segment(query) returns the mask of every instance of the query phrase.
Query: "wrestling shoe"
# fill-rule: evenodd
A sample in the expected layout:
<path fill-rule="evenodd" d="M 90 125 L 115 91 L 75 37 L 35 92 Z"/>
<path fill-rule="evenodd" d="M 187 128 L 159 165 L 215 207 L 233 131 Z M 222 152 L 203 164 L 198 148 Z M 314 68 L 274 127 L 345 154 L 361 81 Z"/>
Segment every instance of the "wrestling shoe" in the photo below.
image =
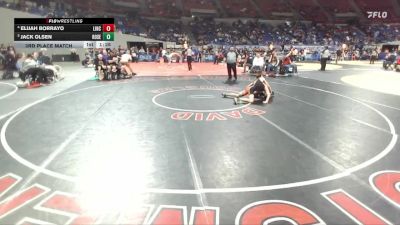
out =
<path fill-rule="evenodd" d="M 221 93 L 222 98 L 226 98 L 228 96 L 224 93 Z"/>

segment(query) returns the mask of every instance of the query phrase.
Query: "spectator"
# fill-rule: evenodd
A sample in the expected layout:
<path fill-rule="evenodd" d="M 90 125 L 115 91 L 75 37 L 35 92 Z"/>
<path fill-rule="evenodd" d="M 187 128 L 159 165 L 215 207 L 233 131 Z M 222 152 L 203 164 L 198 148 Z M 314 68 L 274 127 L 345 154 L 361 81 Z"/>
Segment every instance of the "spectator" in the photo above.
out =
<path fill-rule="evenodd" d="M 10 49 L 6 55 L 5 58 L 5 70 L 2 76 L 2 79 L 12 79 L 13 77 L 13 72 L 17 70 L 16 65 L 17 59 L 15 53 L 13 49 Z"/>
<path fill-rule="evenodd" d="M 202 51 L 198 51 L 198 62 L 202 62 Z"/>
<path fill-rule="evenodd" d="M 338 64 L 338 61 L 341 60 L 342 60 L 342 51 L 339 47 L 336 52 L 336 58 L 335 63 Z"/>
<path fill-rule="evenodd" d="M 104 80 L 107 69 L 108 60 L 107 62 L 107 60 L 103 58 L 103 54 L 98 54 L 96 59 L 94 60 L 95 70 L 97 73 L 98 79 L 101 80 L 99 81 Z"/>
<path fill-rule="evenodd" d="M 132 48 L 131 49 L 132 61 L 136 63 L 138 63 L 139 60 L 138 55 L 138 51 L 136 47 Z"/>
<path fill-rule="evenodd" d="M 256 57 L 253 60 L 252 66 L 252 70 L 262 71 L 264 66 L 264 62 L 265 63 L 263 56 L 262 58 L 260 53 L 256 53 Z"/>
<path fill-rule="evenodd" d="M 188 66 L 188 70 L 191 71 L 192 69 L 193 55 L 193 51 L 191 47 L 188 47 L 186 51 L 187 61 Z"/>
<path fill-rule="evenodd" d="M 5 56 L 7 53 L 7 48 L 3 45 L 5 44 L 1 44 L 0 47 L 0 65 L 6 64 L 5 63 Z"/>
<path fill-rule="evenodd" d="M 279 66 L 279 61 L 278 59 L 275 51 L 273 51 L 268 60 L 268 62 L 267 69 L 266 69 L 268 73 L 273 72 L 271 73 L 275 73 L 277 72 L 278 64 Z"/>
<path fill-rule="evenodd" d="M 25 61 L 26 57 L 25 53 L 18 53 L 17 56 L 17 60 L 16 67 L 18 72 L 21 71 L 23 62 Z"/>
<path fill-rule="evenodd" d="M 383 68 L 386 69 L 393 69 L 393 66 L 396 60 L 396 55 L 393 53 L 388 52 L 383 63 Z"/>
<path fill-rule="evenodd" d="M 215 48 L 214 51 L 214 64 L 217 65 L 218 65 L 219 61 L 219 57 L 220 53 L 219 49 Z"/>
<path fill-rule="evenodd" d="M 375 60 L 377 59 L 378 53 L 376 47 L 374 50 L 373 48 L 370 58 L 370 64 L 374 64 Z"/>
<path fill-rule="evenodd" d="M 50 57 L 46 55 L 47 49 L 44 48 L 40 50 L 38 57 L 38 64 L 41 65 L 53 65 L 52 61 Z"/>

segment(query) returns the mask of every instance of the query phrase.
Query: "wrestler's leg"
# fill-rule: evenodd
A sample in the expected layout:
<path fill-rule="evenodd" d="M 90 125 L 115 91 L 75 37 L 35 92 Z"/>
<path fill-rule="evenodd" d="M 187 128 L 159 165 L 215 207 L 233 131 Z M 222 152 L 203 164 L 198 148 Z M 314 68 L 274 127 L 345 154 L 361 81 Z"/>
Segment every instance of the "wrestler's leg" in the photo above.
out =
<path fill-rule="evenodd" d="M 249 89 L 248 91 L 246 86 L 245 90 L 242 91 L 238 93 L 232 93 L 234 92 L 228 93 L 222 93 L 222 96 L 225 98 L 233 98 L 240 97 L 248 95 L 249 91 Z"/>
<path fill-rule="evenodd" d="M 234 98 L 234 104 L 237 105 L 235 104 L 240 104 L 253 103 L 254 101 L 254 96 L 255 95 L 251 94 L 246 97 L 240 97 Z"/>

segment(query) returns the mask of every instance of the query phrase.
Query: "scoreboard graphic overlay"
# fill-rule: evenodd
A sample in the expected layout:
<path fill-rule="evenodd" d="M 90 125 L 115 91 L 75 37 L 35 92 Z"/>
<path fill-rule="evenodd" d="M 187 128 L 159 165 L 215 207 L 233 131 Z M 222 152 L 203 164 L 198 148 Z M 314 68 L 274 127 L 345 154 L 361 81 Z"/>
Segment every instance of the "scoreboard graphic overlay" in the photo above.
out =
<path fill-rule="evenodd" d="M 112 48 L 113 46 L 115 26 L 114 23 L 114 18 L 14 18 L 14 42 L 16 47 L 21 48 Z"/>

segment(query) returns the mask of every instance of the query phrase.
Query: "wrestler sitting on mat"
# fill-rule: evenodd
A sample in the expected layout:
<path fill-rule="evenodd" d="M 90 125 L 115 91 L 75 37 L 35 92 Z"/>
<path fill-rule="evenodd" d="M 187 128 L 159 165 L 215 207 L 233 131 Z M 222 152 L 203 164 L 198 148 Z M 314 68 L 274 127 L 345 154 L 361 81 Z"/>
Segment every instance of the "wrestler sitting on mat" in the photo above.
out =
<path fill-rule="evenodd" d="M 246 86 L 244 90 L 238 93 L 222 93 L 223 98 L 233 98 L 234 100 L 234 104 L 249 103 L 254 103 L 256 98 L 257 99 L 262 100 L 264 104 L 268 103 L 270 98 L 270 97 L 274 95 L 274 93 L 271 88 L 271 87 L 264 77 L 262 76 L 262 72 L 260 72 L 256 74 L 256 80 L 255 80 L 248 85 Z"/>

